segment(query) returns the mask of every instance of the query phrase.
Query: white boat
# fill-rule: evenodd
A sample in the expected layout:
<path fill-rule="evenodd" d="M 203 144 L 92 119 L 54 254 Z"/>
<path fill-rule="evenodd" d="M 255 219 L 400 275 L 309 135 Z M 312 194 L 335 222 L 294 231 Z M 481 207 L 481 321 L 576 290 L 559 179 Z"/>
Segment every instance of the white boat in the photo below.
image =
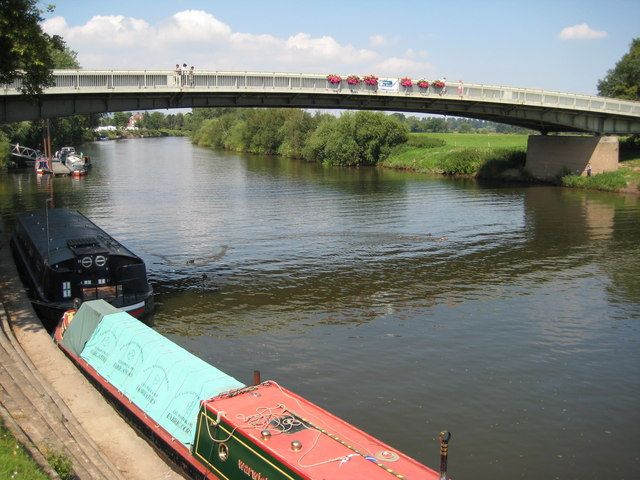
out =
<path fill-rule="evenodd" d="M 80 158 L 79 156 L 73 155 L 67 155 L 64 164 L 68 167 L 70 171 L 72 176 L 81 176 L 86 175 L 87 171 L 84 159 Z"/>

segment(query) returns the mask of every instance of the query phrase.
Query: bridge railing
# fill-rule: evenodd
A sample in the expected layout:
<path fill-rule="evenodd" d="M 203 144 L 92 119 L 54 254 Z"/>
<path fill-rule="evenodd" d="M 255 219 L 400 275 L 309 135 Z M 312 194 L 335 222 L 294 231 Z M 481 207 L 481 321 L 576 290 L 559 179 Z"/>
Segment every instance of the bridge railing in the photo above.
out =
<path fill-rule="evenodd" d="M 424 90 L 414 84 L 410 87 L 402 87 L 395 78 L 397 87 L 389 89 L 376 88 L 365 84 L 349 85 L 344 77 L 339 84 L 330 84 L 324 75 L 285 73 L 201 71 L 191 75 L 187 73 L 180 75 L 168 70 L 119 71 L 79 70 L 55 70 L 53 74 L 55 85 L 44 90 L 46 94 L 78 93 L 87 92 L 117 92 L 130 93 L 143 90 L 151 90 L 195 92 L 240 90 L 285 92 L 298 91 L 302 93 L 318 93 L 350 95 L 403 96 L 414 98 L 445 98 L 486 102 L 529 105 L 596 112 L 618 113 L 622 115 L 640 116 L 640 102 L 636 102 L 600 97 L 524 88 L 452 82 L 444 89 L 437 89 L 431 86 Z M 22 84 L 19 79 L 1 89 L 0 93 L 7 95 L 19 95 Z"/>

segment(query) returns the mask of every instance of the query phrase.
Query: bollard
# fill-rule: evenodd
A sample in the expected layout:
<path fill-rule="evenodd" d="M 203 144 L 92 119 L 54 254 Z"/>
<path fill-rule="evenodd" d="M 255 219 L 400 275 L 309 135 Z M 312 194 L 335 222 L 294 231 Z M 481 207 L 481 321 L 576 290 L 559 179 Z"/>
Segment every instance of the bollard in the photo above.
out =
<path fill-rule="evenodd" d="M 254 370 L 253 375 L 253 384 L 255 385 L 259 385 L 261 382 L 261 375 L 259 370 Z"/>
<path fill-rule="evenodd" d="M 451 438 L 451 433 L 447 431 L 441 431 L 438 437 L 440 441 L 440 480 L 447 480 L 447 469 L 448 447 L 448 443 Z"/>

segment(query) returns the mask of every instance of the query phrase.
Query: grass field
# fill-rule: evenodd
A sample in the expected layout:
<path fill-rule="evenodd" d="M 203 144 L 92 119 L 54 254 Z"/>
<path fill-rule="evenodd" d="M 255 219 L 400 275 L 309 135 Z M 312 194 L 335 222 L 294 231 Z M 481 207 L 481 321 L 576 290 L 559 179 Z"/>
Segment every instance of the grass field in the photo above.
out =
<path fill-rule="evenodd" d="M 469 134 L 447 133 L 429 133 L 427 134 L 411 134 L 408 144 L 397 147 L 388 158 L 380 163 L 383 167 L 412 170 L 424 173 L 473 175 L 479 171 L 483 164 L 495 158 L 502 158 L 508 152 L 525 152 L 528 135 L 504 134 Z M 458 159 L 456 163 L 462 162 L 464 157 L 474 159 L 468 168 L 463 168 L 461 172 L 448 171 L 448 165 L 454 157 Z"/>
<path fill-rule="evenodd" d="M 13 436 L 0 420 L 0 479 L 8 479 L 43 480 L 47 480 L 48 476 L 43 473 L 32 459 L 24 450 L 22 446 L 17 442 Z"/>

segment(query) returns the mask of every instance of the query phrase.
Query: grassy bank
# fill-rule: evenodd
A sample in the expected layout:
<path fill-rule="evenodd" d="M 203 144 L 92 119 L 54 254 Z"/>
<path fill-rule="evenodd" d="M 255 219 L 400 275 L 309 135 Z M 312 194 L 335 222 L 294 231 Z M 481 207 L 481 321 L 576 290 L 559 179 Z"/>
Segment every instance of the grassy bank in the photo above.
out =
<path fill-rule="evenodd" d="M 528 135 L 512 134 L 493 134 L 429 133 L 427 134 L 411 134 L 408 142 L 395 148 L 389 157 L 379 163 L 382 167 L 410 170 L 418 172 L 445 175 L 470 176 L 481 178 L 526 181 L 536 182 L 528 176 L 524 168 L 526 157 L 526 148 Z M 572 188 L 638 193 L 640 186 L 640 150 L 629 141 L 621 143 L 620 167 L 618 171 L 599 174 L 590 177 L 573 175 L 567 175 L 558 179 L 558 184 Z"/>
<path fill-rule="evenodd" d="M 491 178 L 501 177 L 506 172 L 512 172 L 513 168 L 519 170 L 524 164 L 527 140 L 527 135 L 513 134 L 494 134 L 431 133 L 427 134 L 411 134 L 408 143 L 395 148 L 389 157 L 378 164 L 388 168 L 405 169 L 425 173 L 452 175 L 464 175 Z"/>
<path fill-rule="evenodd" d="M 5 479 L 15 479 L 44 480 L 48 478 L 39 468 L 29 455 L 25 452 L 23 447 L 19 444 L 0 419 L 0 478 Z"/>

